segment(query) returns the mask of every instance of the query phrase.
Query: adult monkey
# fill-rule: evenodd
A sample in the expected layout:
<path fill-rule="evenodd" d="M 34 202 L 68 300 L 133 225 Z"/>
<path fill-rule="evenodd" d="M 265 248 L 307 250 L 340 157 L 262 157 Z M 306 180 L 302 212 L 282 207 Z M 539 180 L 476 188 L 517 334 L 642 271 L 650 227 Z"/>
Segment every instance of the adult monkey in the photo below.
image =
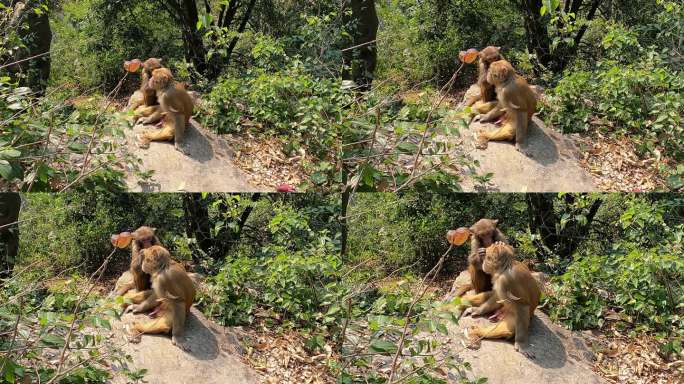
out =
<path fill-rule="evenodd" d="M 130 98 L 128 108 L 135 111 L 133 119 L 137 121 L 140 117 L 148 115 L 153 112 L 149 108 L 159 104 L 157 98 L 155 90 L 149 87 L 149 80 L 152 76 L 152 72 L 156 69 L 162 68 L 162 58 L 148 58 L 142 65 L 141 81 L 139 89 Z M 138 58 L 133 61 L 138 61 Z"/>
<path fill-rule="evenodd" d="M 142 250 L 143 257 L 142 270 L 152 276 L 152 283 L 155 295 L 149 297 L 142 303 L 129 306 L 125 312 L 139 313 L 150 309 L 159 304 L 160 308 L 156 319 L 143 323 L 137 322 L 132 325 L 137 332 L 150 334 L 171 332 L 173 344 L 184 350 L 189 350 L 189 346 L 182 337 L 186 318 L 194 300 L 195 292 L 195 287 L 192 281 L 181 264 L 172 260 L 169 253 L 164 247 L 156 245 Z"/>
<path fill-rule="evenodd" d="M 476 105 L 472 108 L 480 114 L 489 112 L 496 104 L 497 100 L 495 86 L 489 81 L 487 77 L 491 63 L 504 59 L 500 52 L 500 47 L 488 46 L 478 53 L 479 62 L 478 69 L 478 77 L 477 84 L 480 90 L 480 93 L 472 96 L 466 100 L 465 106 L 471 106 Z"/>
<path fill-rule="evenodd" d="M 507 243 L 506 237 L 497 227 L 499 220 L 483 218 L 474 223 L 468 230 L 470 232 L 471 246 L 470 253 L 468 257 L 468 269 L 470 276 L 470 283 L 459 287 L 455 292 L 455 296 L 461 296 L 472 289 L 478 294 L 491 291 L 492 287 L 491 276 L 482 270 L 482 263 L 485 256 L 485 249 L 496 242 L 502 242 Z"/>
<path fill-rule="evenodd" d="M 132 301 L 138 303 L 145 299 L 151 292 L 151 279 L 150 275 L 142 270 L 143 257 L 140 251 L 149 247 L 161 244 L 155 233 L 156 228 L 146 226 L 142 226 L 131 233 L 128 244 L 124 243 L 121 247 L 131 246 L 131 260 L 128 273 L 124 273 L 117 282 L 115 289 L 115 295 L 124 295 Z M 136 292 L 128 292 L 134 290 Z"/>
<path fill-rule="evenodd" d="M 504 125 L 493 132 L 479 132 L 477 148 L 486 149 L 489 140 L 515 140 L 515 144 L 518 151 L 524 152 L 527 144 L 528 126 L 536 110 L 537 99 L 535 94 L 525 79 L 517 74 L 511 64 L 504 59 L 491 64 L 487 77 L 488 82 L 494 84 L 498 100 L 498 104 L 491 111 L 484 115 L 479 115 L 475 118 L 484 122 L 496 120 L 505 114 Z"/>
<path fill-rule="evenodd" d="M 468 308 L 464 314 L 483 315 L 497 310 L 503 305 L 503 319 L 496 324 L 486 327 L 473 326 L 465 331 L 468 338 L 515 338 L 515 349 L 528 357 L 533 357 L 528 350 L 529 345 L 528 340 L 530 322 L 539 303 L 541 294 L 539 287 L 526 265 L 515 260 L 514 251 L 512 247 L 502 242 L 497 242 L 486 249 L 486 253 L 482 267 L 485 272 L 492 275 L 494 293 L 483 303 L 476 308 Z"/>
<path fill-rule="evenodd" d="M 140 140 L 140 148 L 148 148 L 151 141 L 167 141 L 174 140 L 174 145 L 176 149 L 182 152 L 182 148 L 181 144 L 183 140 L 186 127 L 193 112 L 194 104 L 191 97 L 186 90 L 175 82 L 172 73 L 166 68 L 160 68 L 154 70 L 151 77 L 148 82 L 150 88 L 154 89 L 160 105 L 146 110 L 146 113 L 151 112 L 143 122 L 143 124 L 148 124 L 152 122 L 157 121 L 163 117 L 164 121 L 161 130 L 147 130 L 142 133 Z"/>

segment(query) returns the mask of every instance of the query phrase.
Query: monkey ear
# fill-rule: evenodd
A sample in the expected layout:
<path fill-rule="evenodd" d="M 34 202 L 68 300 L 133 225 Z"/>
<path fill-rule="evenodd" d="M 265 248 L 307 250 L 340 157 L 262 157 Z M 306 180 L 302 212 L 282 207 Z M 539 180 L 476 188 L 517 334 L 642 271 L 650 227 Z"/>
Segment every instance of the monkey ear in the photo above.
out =
<path fill-rule="evenodd" d="M 499 221 L 498 219 L 494 219 L 493 221 L 492 219 L 492 222 L 495 227 L 497 226 Z"/>
<path fill-rule="evenodd" d="M 150 227 L 150 228 L 154 234 L 155 233 L 156 233 L 157 228 L 155 227 Z"/>

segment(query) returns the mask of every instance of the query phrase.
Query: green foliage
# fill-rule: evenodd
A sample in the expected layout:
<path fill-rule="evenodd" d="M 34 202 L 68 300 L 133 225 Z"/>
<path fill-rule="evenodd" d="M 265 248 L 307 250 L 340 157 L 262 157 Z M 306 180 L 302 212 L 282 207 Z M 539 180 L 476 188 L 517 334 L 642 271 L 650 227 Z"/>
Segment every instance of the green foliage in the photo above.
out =
<path fill-rule="evenodd" d="M 139 58 L 144 60 L 150 57 L 162 57 L 167 66 L 183 58 L 180 29 L 166 12 L 160 11 L 159 5 L 152 2 L 93 0 L 68 0 L 62 4 L 59 12 L 53 12 L 52 27 L 56 38 L 51 49 L 59 55 L 52 55 L 51 83 L 57 85 L 67 82 L 76 84 L 83 89 L 95 87 L 114 88 L 125 73 L 122 66 L 124 61 Z M 137 88 L 135 81 L 130 81 L 129 88 Z"/>
<path fill-rule="evenodd" d="M 0 349 L 12 351 L 0 357 L 0 383 L 47 382 L 55 377 L 57 383 L 107 383 L 111 377 L 108 367 L 99 363 L 103 361 L 119 363 L 125 359 L 124 355 L 106 345 L 105 340 L 101 335 L 93 332 L 100 329 L 111 330 L 108 318 L 117 315 L 113 310 L 105 306 L 100 306 L 94 296 L 81 300 L 83 293 L 83 280 L 75 276 L 68 280 L 56 280 L 46 286 L 42 284 L 43 280 L 33 275 L 30 280 L 15 278 L 4 281 L 0 288 L 0 332 L 5 336 L 0 339 Z M 69 337 L 69 347 L 65 352 L 63 365 L 58 376 L 57 367 L 54 360 L 45 357 L 45 351 L 59 355 L 67 341 Z M 74 315 L 78 316 L 70 333 Z M 47 274 L 43 273 L 43 279 L 48 278 Z"/>
<path fill-rule="evenodd" d="M 517 50 L 524 49 L 524 39 L 521 16 L 508 1 L 480 1 L 418 2 L 410 0 L 395 0 L 377 3 L 378 14 L 383 23 L 378 35 L 378 48 L 379 66 L 376 77 L 388 78 L 411 85 L 434 78 L 445 82 L 458 67 L 457 56 L 459 51 L 474 47 L 480 49 L 490 45 L 504 46 L 506 50 Z"/>
<path fill-rule="evenodd" d="M 311 230 L 306 216 L 287 207 L 277 207 L 267 227 L 273 240 L 262 247 L 260 256 L 247 255 L 229 256 L 217 275 L 209 279 L 209 295 L 201 300 L 206 312 L 226 324 L 249 324 L 255 321 L 257 313 L 285 327 L 315 328 L 317 332 L 322 332 L 329 326 L 339 324 L 340 308 L 337 302 L 343 293 L 336 283 L 340 276 L 341 266 L 337 247 L 325 230 L 318 232 Z"/>
<path fill-rule="evenodd" d="M 678 162 L 684 159 L 684 143 L 682 139 L 684 131 L 684 95 L 681 91 L 684 87 L 683 67 L 675 52 L 683 47 L 671 47 L 672 33 L 683 28 L 679 22 L 684 14 L 684 7 L 673 2 L 659 1 L 659 14 L 655 21 L 647 26 L 629 27 L 620 24 L 597 21 L 589 34 L 599 45 L 595 54 L 598 58 L 589 60 L 566 72 L 555 88 L 548 92 L 549 99 L 544 103 L 543 111 L 548 121 L 565 132 L 581 132 L 599 129 L 612 134 L 625 135 L 637 138 L 640 152 L 654 157 L 664 155 Z M 682 170 L 669 169 L 675 176 L 671 181 L 671 187 L 676 188 L 681 179 L 676 177 Z"/>
<path fill-rule="evenodd" d="M 181 224 L 178 210 L 180 210 L 180 197 L 172 195 L 154 195 L 118 194 L 112 195 L 94 192 L 58 195 L 38 194 L 24 194 L 26 202 L 20 219 L 29 220 L 30 225 L 21 227 L 19 260 L 25 264 L 39 260 L 48 261 L 49 269 L 53 272 L 77 267 L 86 272 L 90 272 L 99 267 L 104 259 L 111 251 L 110 236 L 121 231 L 134 229 L 142 225 L 158 227 L 160 237 L 178 259 L 180 255 L 176 253 L 168 229 L 176 230 Z M 119 250 L 114 260 L 126 264 L 130 258 L 130 252 L 126 250 Z"/>
<path fill-rule="evenodd" d="M 664 206 L 649 203 L 640 199 L 633 199 L 628 205 L 617 224 L 625 230 L 623 239 L 614 243 L 610 251 L 605 254 L 583 252 L 556 283 L 555 293 L 548 298 L 551 304 L 551 315 L 574 329 L 602 327 L 612 312 L 618 315 L 617 325 L 633 332 L 655 331 L 666 336 L 682 337 L 684 333 L 684 319 L 681 315 L 684 292 L 681 282 L 684 278 L 684 261 L 681 257 L 684 234 L 684 226 L 680 224 L 674 227 L 668 226 L 663 218 Z"/>
<path fill-rule="evenodd" d="M 281 136 L 288 143 L 284 151 L 289 154 L 294 153 L 303 145 L 307 145 L 312 153 L 321 158 L 328 155 L 334 146 L 337 135 L 336 127 L 342 116 L 343 106 L 349 102 L 349 94 L 340 88 L 340 80 L 318 77 L 311 73 L 307 63 L 296 57 L 286 57 L 282 43 L 261 36 L 250 52 L 256 66 L 249 69 L 240 78 L 232 77 L 222 78 L 208 96 L 200 114 L 202 123 L 221 133 L 233 133 L 240 132 L 246 127 L 251 127 L 251 131 L 263 137 L 274 135 Z"/>

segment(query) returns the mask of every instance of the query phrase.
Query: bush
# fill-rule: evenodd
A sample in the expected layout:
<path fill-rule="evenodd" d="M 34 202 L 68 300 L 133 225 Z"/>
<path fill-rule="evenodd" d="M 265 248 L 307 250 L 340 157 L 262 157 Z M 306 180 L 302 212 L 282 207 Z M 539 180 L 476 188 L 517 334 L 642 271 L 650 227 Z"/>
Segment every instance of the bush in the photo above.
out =
<path fill-rule="evenodd" d="M 215 317 L 225 324 L 248 324 L 253 323 L 258 312 L 285 327 L 297 327 L 314 328 L 318 331 L 323 331 L 327 325 L 339 324 L 340 307 L 337 303 L 344 290 L 337 284 L 342 265 L 338 255 L 339 250 L 325 231 L 313 232 L 304 216 L 290 209 L 279 207 L 267 226 L 273 240 L 262 248 L 261 256 L 246 255 L 229 256 L 217 275 L 208 279 L 209 294 L 200 301 L 208 315 Z M 294 244 L 294 242 L 307 241 L 307 244 Z"/>
<path fill-rule="evenodd" d="M 202 123 L 220 133 L 240 133 L 245 125 L 251 127 L 252 131 L 260 135 L 279 135 L 287 139 L 286 153 L 297 151 L 299 145 L 304 144 L 310 146 L 310 152 L 320 156 L 327 156 L 334 147 L 337 134 L 336 125 L 342 117 L 343 106 L 349 101 L 350 96 L 340 88 L 341 82 L 336 79 L 314 77 L 309 71 L 306 64 L 297 58 L 285 57 L 282 47 L 266 38 L 262 38 L 261 42 L 254 46 L 251 53 L 256 63 L 262 66 L 250 69 L 241 78 L 227 77 L 219 81 L 208 96 L 201 115 Z M 283 65 L 277 68 L 272 66 L 273 62 L 284 61 Z"/>
<path fill-rule="evenodd" d="M 602 327 L 610 312 L 616 312 L 619 318 L 617 325 L 635 332 L 654 331 L 667 336 L 684 337 L 684 317 L 680 316 L 684 298 L 684 287 L 680 284 L 684 279 L 684 261 L 681 256 L 683 251 L 684 225 L 669 227 L 663 220 L 665 207 L 635 199 L 630 201 L 619 222 L 624 229 L 624 239 L 615 243 L 605 256 L 589 253 L 582 254 L 568 267 L 567 271 L 557 282 L 554 295 L 549 298 L 552 317 L 575 329 Z"/>

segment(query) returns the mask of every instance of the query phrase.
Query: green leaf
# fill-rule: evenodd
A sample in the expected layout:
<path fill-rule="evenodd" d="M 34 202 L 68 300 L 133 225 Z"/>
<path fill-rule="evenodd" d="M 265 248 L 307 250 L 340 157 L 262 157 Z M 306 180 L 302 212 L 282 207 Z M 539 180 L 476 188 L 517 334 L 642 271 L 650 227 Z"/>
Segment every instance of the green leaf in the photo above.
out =
<path fill-rule="evenodd" d="M 38 344 L 38 345 L 42 346 L 53 347 L 61 347 L 65 345 L 65 341 L 63 337 L 53 334 L 47 334 L 42 336 Z"/>
<path fill-rule="evenodd" d="M 11 179 L 12 171 L 12 166 L 5 160 L 0 160 L 0 176 L 6 180 L 10 180 Z"/>
<path fill-rule="evenodd" d="M 397 344 L 384 340 L 377 339 L 372 341 L 369 347 L 369 352 L 382 353 L 395 353 L 398 349 Z"/>

